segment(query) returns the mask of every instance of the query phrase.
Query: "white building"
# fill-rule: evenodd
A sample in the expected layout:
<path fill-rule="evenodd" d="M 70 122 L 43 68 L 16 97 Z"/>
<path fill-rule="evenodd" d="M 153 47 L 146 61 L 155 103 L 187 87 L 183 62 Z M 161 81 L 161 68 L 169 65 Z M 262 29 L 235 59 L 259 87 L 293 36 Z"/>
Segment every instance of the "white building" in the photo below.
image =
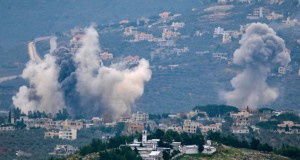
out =
<path fill-rule="evenodd" d="M 62 156 L 67 156 L 71 154 L 74 154 L 77 150 L 78 152 L 78 148 L 70 145 L 56 145 L 56 147 L 55 147 L 53 152 L 49 153 L 49 155 Z"/>
<path fill-rule="evenodd" d="M 163 160 L 162 154 L 163 155 L 161 151 L 153 151 L 149 154 L 149 158 L 146 159 L 149 160 Z"/>
<path fill-rule="evenodd" d="M 248 134 L 249 132 L 249 128 L 247 127 L 232 127 L 232 133 L 239 134 Z"/>
<path fill-rule="evenodd" d="M 254 114 L 251 114 L 247 111 L 245 110 L 243 110 L 237 113 L 230 113 L 230 117 L 232 118 L 236 118 L 234 119 L 239 118 L 247 118 L 253 115 Z"/>
<path fill-rule="evenodd" d="M 140 155 L 143 159 L 150 160 L 160 160 L 160 159 L 162 155 L 161 151 L 157 151 L 157 143 L 161 140 L 159 139 L 154 139 L 148 140 L 147 137 L 147 132 L 148 131 L 144 130 L 142 132 L 142 142 L 140 142 L 135 139 L 133 143 L 129 144 L 126 145 L 130 147 L 131 147 L 132 150 L 137 149 Z"/>
<path fill-rule="evenodd" d="M 232 38 L 230 34 L 228 32 L 224 32 L 222 40 L 222 43 L 227 43 L 231 42 L 231 38 Z"/>
<path fill-rule="evenodd" d="M 209 140 L 208 139 L 205 145 L 203 145 L 204 149 L 202 152 L 203 154 L 207 154 L 210 155 L 216 152 L 217 149 L 215 147 L 211 146 L 211 141 Z"/>
<path fill-rule="evenodd" d="M 104 52 L 100 54 L 100 59 L 105 60 L 113 59 L 113 54 L 112 53 Z"/>
<path fill-rule="evenodd" d="M 286 74 L 286 68 L 284 67 L 279 67 L 278 70 L 278 74 L 282 75 Z"/>
<path fill-rule="evenodd" d="M 185 25 L 185 23 L 183 22 L 173 22 L 171 26 L 172 28 L 173 26 L 174 30 L 178 30 L 179 28 L 183 28 Z"/>
<path fill-rule="evenodd" d="M 214 36 L 212 37 L 215 37 L 219 35 L 223 35 L 225 31 L 224 32 L 224 28 L 218 27 L 214 29 Z"/>
<path fill-rule="evenodd" d="M 149 114 L 140 112 L 136 112 L 138 113 L 133 113 L 131 119 L 134 121 L 148 121 L 149 119 Z"/>
<path fill-rule="evenodd" d="M 77 139 L 77 130 L 75 129 L 71 129 L 69 130 L 63 130 L 59 131 L 59 139 L 62 139 L 73 140 Z"/>
<path fill-rule="evenodd" d="M 198 146 L 196 145 L 185 145 L 187 146 L 182 146 L 180 149 L 181 152 L 185 154 L 198 154 L 199 153 L 198 148 Z"/>

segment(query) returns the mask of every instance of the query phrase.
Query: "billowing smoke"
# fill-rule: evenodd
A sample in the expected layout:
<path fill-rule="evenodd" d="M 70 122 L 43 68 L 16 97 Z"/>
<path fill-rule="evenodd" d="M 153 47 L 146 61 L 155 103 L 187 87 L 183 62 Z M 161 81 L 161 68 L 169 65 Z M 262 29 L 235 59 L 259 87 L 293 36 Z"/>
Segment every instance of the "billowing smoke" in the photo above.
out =
<path fill-rule="evenodd" d="M 41 111 L 49 112 L 53 114 L 58 113 L 56 112 L 66 106 L 64 105 L 63 95 L 60 90 L 60 85 L 58 82 L 59 67 L 56 64 L 56 59 L 54 56 L 47 54 L 42 61 L 37 61 L 31 60 L 27 63 L 26 67 L 23 71 L 22 78 L 29 81 L 30 87 L 25 86 L 21 86 L 18 93 L 12 98 L 14 106 L 19 107 L 22 111 L 26 113 L 31 110 L 32 111 L 38 110 Z"/>
<path fill-rule="evenodd" d="M 54 50 L 57 49 L 57 37 L 53 36 L 51 37 L 49 43 L 50 41 L 50 53 L 53 53 Z"/>
<path fill-rule="evenodd" d="M 86 103 L 91 104 L 95 108 L 100 108 L 109 112 L 112 114 L 113 118 L 116 118 L 122 114 L 130 112 L 136 100 L 143 94 L 144 90 L 144 83 L 150 80 L 151 76 L 151 71 L 149 68 L 149 63 L 145 59 L 141 59 L 138 66 L 130 69 L 122 69 L 119 65 L 115 65 L 108 67 L 102 65 L 102 62 L 99 56 L 100 50 L 97 31 L 92 27 L 90 27 L 85 30 L 86 34 L 82 39 L 83 44 L 76 54 L 74 59 L 77 65 L 76 74 L 77 80 L 76 89 L 80 94 L 82 100 L 83 106 L 85 102 Z"/>
<path fill-rule="evenodd" d="M 76 117 L 89 116 L 98 116 L 104 113 L 110 114 L 112 118 L 117 118 L 121 115 L 130 112 L 136 101 L 144 93 L 144 83 L 150 80 L 152 74 L 147 60 L 141 59 L 137 66 L 129 68 L 124 66 L 122 62 L 109 66 L 104 66 L 100 58 L 100 50 L 97 31 L 92 26 L 85 30 L 85 35 L 82 39 L 82 46 L 75 54 L 71 53 L 68 49 L 63 47 L 56 49 L 56 39 L 51 37 L 51 54 L 47 54 L 44 59 L 39 61 L 31 60 L 27 63 L 26 67 L 23 72 L 22 77 L 30 82 L 30 87 L 21 86 L 18 93 L 13 98 L 13 104 L 24 112 L 37 110 L 54 113 L 66 106 L 70 114 Z"/>
<path fill-rule="evenodd" d="M 280 66 L 287 66 L 291 59 L 289 54 L 283 51 L 286 49 L 285 45 L 284 40 L 277 36 L 274 30 L 265 24 L 257 23 L 253 23 L 247 28 L 246 32 L 242 37 L 240 41 L 240 47 L 234 52 L 233 59 L 233 63 L 242 66 L 246 68 L 243 71 L 231 80 L 231 84 L 234 90 L 220 94 L 227 104 L 236 106 L 241 107 L 247 106 L 256 107 L 272 102 L 277 98 L 279 94 L 277 89 L 269 86 L 266 81 L 268 76 L 273 68 Z"/>

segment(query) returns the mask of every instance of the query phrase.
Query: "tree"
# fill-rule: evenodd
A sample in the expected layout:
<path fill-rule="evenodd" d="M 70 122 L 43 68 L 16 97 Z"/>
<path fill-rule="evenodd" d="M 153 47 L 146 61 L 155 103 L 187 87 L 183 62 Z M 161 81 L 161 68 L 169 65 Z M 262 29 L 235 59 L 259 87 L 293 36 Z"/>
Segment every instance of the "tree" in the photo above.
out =
<path fill-rule="evenodd" d="M 250 144 L 251 149 L 258 150 L 259 144 L 260 146 L 260 141 L 258 139 L 252 138 L 252 140 Z"/>
<path fill-rule="evenodd" d="M 290 131 L 290 129 L 288 125 L 285 126 L 285 131 L 288 132 Z"/>
<path fill-rule="evenodd" d="M 223 115 L 230 112 L 237 112 L 239 111 L 238 108 L 232 106 L 222 105 L 207 105 L 205 106 L 197 106 L 193 108 L 193 110 L 197 110 L 207 112 L 208 116 L 211 117 L 216 117 L 220 115 Z"/>
<path fill-rule="evenodd" d="M 171 158 L 169 154 L 165 149 L 163 152 L 163 159 L 166 160 L 170 160 Z"/>
<path fill-rule="evenodd" d="M 201 129 L 198 127 L 196 129 L 196 134 L 201 135 L 202 135 Z"/>
<path fill-rule="evenodd" d="M 59 112 L 56 114 L 55 119 L 58 120 L 65 120 L 69 118 L 69 114 L 66 108 L 65 108 L 61 111 L 60 109 Z"/>
<path fill-rule="evenodd" d="M 147 132 L 150 133 L 151 133 L 151 129 L 149 123 L 146 128 Z"/>
<path fill-rule="evenodd" d="M 116 134 L 117 135 L 121 135 L 122 132 L 125 128 L 125 123 L 123 122 L 118 122 L 115 128 Z"/>
<path fill-rule="evenodd" d="M 19 119 L 21 115 L 21 109 L 17 107 L 18 108 L 14 108 L 13 111 L 14 117 L 15 119 Z"/>
<path fill-rule="evenodd" d="M 274 149 L 268 144 L 266 143 L 262 145 L 259 145 L 258 150 L 266 152 L 270 152 Z"/>
<path fill-rule="evenodd" d="M 298 148 L 286 145 L 279 151 L 278 150 L 279 154 L 280 154 L 284 156 L 285 156 L 295 159 L 299 159 L 300 155 L 300 150 Z"/>

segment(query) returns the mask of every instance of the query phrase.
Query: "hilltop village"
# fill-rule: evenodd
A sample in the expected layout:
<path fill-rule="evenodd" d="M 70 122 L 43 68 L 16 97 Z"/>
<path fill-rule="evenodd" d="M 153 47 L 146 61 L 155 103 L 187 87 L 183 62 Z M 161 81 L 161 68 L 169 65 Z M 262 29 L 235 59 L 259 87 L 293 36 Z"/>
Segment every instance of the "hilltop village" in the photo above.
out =
<path fill-rule="evenodd" d="M 80 139 L 84 136 L 81 132 L 91 131 L 97 133 L 97 138 L 106 143 L 116 136 L 132 136 L 136 137 L 132 143 L 121 144 L 137 150 L 143 159 L 161 159 L 165 150 L 171 154 L 174 150 L 178 151 L 178 155 L 199 154 L 199 150 L 204 154 L 212 154 L 217 151 L 218 146 L 216 142 L 210 140 L 216 140 L 210 138 L 212 133 L 220 133 L 223 135 L 234 135 L 250 142 L 253 135 L 260 141 L 273 145 L 277 145 L 275 140 L 266 140 L 262 138 L 266 133 L 277 135 L 296 135 L 300 134 L 300 118 L 298 114 L 292 111 L 288 111 L 284 110 L 280 111 L 267 108 L 256 109 L 246 108 L 238 108 L 222 105 L 209 105 L 207 106 L 198 106 L 193 108 L 193 110 L 187 113 L 167 114 L 153 114 L 138 112 L 129 115 L 125 115 L 115 120 L 111 120 L 106 117 L 94 117 L 91 119 L 77 119 L 79 120 L 70 119 L 66 109 L 54 116 L 39 112 L 31 112 L 27 115 L 22 113 L 17 109 L 11 112 L 2 112 L 1 116 L 3 121 L 0 128 L 1 134 L 23 130 L 27 132 L 39 130 L 44 132 L 39 132 L 44 139 L 50 141 L 53 139 L 61 139 L 54 149 L 48 155 L 57 156 L 66 156 L 76 153 L 80 146 L 69 145 Z M 183 141 L 170 140 L 166 141 L 165 137 L 150 139 L 146 137 L 151 137 L 159 132 L 171 133 L 179 135 L 195 135 L 199 134 L 204 136 L 201 142 L 193 141 L 188 143 Z M 26 152 L 20 149 L 16 151 L 18 156 L 22 157 L 31 156 L 30 150 Z M 167 144 L 173 147 L 168 149 Z M 139 141 L 139 135 L 143 136 Z M 199 148 L 199 143 L 203 145 Z"/>
<path fill-rule="evenodd" d="M 43 159 L 47 158 L 86 159 L 104 159 L 115 154 L 117 159 L 125 155 L 129 159 L 161 160 L 166 159 L 187 159 L 218 156 L 231 153 L 232 159 L 249 159 L 249 157 L 258 156 L 253 159 L 284 159 L 300 157 L 300 117 L 298 107 L 298 86 L 300 75 L 299 55 L 300 49 L 300 18 L 295 14 L 290 13 L 291 4 L 283 0 L 217 0 L 212 5 L 208 5 L 203 8 L 196 6 L 183 13 L 171 12 L 166 9 L 151 16 L 145 16 L 134 19 L 124 19 L 116 22 L 94 25 L 95 29 L 99 36 L 100 47 L 99 52 L 99 66 L 117 66 L 121 68 L 134 69 L 143 58 L 149 60 L 150 67 L 152 74 L 151 81 L 144 86 L 143 93 L 126 114 L 114 116 L 103 107 L 95 111 L 92 104 L 81 107 L 77 97 L 66 100 L 66 107 L 54 115 L 41 110 L 33 110 L 26 113 L 22 109 L 12 105 L 12 98 L 19 89 L 13 86 L 28 85 L 30 90 L 33 84 L 25 82 L 19 75 L 0 78 L 1 103 L 0 120 L 0 159 Z M 266 82 L 272 87 L 278 87 L 279 96 L 273 102 L 265 105 L 252 106 L 208 105 L 225 103 L 220 94 L 223 90 L 231 90 L 230 82 L 232 78 L 243 71 L 243 67 L 234 64 L 233 55 L 246 31 L 250 25 L 257 22 L 269 25 L 286 43 L 283 53 L 290 56 L 293 60 L 287 65 L 272 66 L 267 74 Z M 65 67 L 57 78 L 61 80 L 69 73 L 71 78 L 63 82 L 73 84 L 62 88 L 64 97 L 79 95 L 74 91 L 74 65 L 73 58 L 83 45 L 86 27 L 82 26 L 76 26 L 69 31 L 59 31 L 50 36 L 33 38 L 28 44 L 28 55 L 31 61 L 41 61 L 46 54 L 56 57 L 59 64 Z M 18 63 L 14 63 L 12 68 L 25 67 Z"/>

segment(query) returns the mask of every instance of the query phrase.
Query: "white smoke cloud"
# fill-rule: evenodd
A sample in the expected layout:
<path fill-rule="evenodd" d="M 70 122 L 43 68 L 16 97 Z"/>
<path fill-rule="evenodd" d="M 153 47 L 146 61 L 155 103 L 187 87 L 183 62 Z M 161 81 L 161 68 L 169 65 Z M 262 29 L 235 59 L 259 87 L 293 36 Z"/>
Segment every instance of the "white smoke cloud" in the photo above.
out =
<path fill-rule="evenodd" d="M 37 61 L 30 60 L 27 64 L 22 74 L 22 78 L 29 81 L 31 87 L 23 86 L 19 87 L 19 92 L 12 98 L 14 106 L 19 107 L 22 111 L 26 113 L 31 110 L 32 111 L 38 110 L 41 111 L 49 112 L 53 114 L 57 113 L 57 111 L 61 109 L 65 106 L 64 103 L 63 96 L 60 90 L 60 84 L 58 83 L 58 79 L 59 69 L 55 62 L 55 57 L 47 54 L 42 61 L 37 62 Z"/>
<path fill-rule="evenodd" d="M 149 63 L 147 60 L 143 59 L 139 61 L 139 65 L 134 68 L 130 69 L 120 69 L 116 67 L 117 65 L 112 66 L 108 67 L 102 65 L 102 62 L 99 56 L 100 50 L 97 31 L 91 26 L 85 30 L 85 35 L 82 39 L 82 46 L 75 55 L 74 59 L 78 66 L 76 70 L 77 81 L 76 90 L 80 93 L 81 97 L 87 101 L 92 102 L 95 107 L 99 108 L 102 104 L 105 106 L 104 110 L 109 111 L 112 115 L 114 119 L 125 113 L 130 112 L 133 105 L 138 98 L 143 95 L 144 89 L 144 83 L 150 80 L 152 72 L 149 68 Z"/>
<path fill-rule="evenodd" d="M 289 54 L 283 51 L 286 49 L 285 45 L 284 40 L 277 36 L 274 30 L 265 24 L 257 23 L 253 23 L 247 28 L 246 32 L 242 37 L 240 41 L 240 47 L 234 52 L 233 63 L 242 66 L 246 68 L 243 71 L 231 80 L 231 84 L 234 90 L 232 91 L 221 93 L 222 97 L 228 105 L 232 105 L 240 107 L 248 106 L 255 107 L 269 103 L 274 101 L 278 97 L 279 93 L 276 88 L 269 87 L 266 82 L 268 75 L 273 67 L 283 66 L 287 66 L 291 59 Z"/>
<path fill-rule="evenodd" d="M 52 36 L 49 41 L 50 45 L 50 53 L 54 52 L 53 51 L 57 49 L 57 37 L 53 36 Z"/>

